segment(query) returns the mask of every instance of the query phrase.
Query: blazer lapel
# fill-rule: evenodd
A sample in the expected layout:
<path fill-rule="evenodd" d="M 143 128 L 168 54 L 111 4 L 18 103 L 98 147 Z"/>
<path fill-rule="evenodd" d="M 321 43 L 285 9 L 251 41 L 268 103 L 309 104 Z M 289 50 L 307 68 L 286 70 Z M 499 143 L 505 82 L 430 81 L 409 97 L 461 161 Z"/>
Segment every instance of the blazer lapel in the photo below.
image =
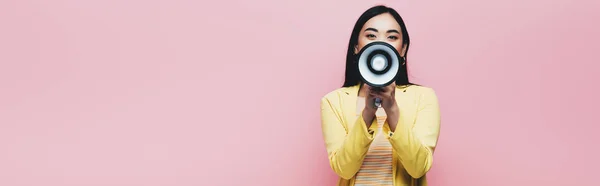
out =
<path fill-rule="evenodd" d="M 357 118 L 358 118 L 356 113 L 357 111 L 356 105 L 358 98 L 359 85 L 354 85 L 356 86 L 347 87 L 342 91 L 343 93 L 344 94 L 340 96 L 343 96 L 342 101 L 342 106 L 341 106 L 345 121 L 343 122 L 347 125 L 346 128 L 347 133 L 351 127 L 352 128 Z"/>
<path fill-rule="evenodd" d="M 400 118 L 399 122 L 412 125 L 416 116 L 417 103 L 414 92 L 408 87 L 401 87 L 396 89 L 395 96 L 400 112 Z"/>

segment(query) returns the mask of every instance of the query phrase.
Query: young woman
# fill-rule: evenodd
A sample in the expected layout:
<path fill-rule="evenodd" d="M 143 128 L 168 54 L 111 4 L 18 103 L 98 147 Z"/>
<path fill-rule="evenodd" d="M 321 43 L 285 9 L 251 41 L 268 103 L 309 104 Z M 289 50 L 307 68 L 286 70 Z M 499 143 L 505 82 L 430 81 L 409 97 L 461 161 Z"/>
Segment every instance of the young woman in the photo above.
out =
<path fill-rule="evenodd" d="M 440 115 L 437 97 L 433 89 L 411 83 L 408 79 L 406 64 L 406 56 L 410 42 L 408 32 L 401 16 L 394 9 L 384 6 L 376 6 L 369 9 L 361 15 L 355 25 L 350 38 L 347 54 L 345 80 L 343 86 L 325 95 L 321 101 L 321 116 L 322 128 L 331 168 L 340 178 L 338 182 L 338 186 L 359 185 L 382 185 L 423 186 L 427 185 L 426 174 L 431 168 L 433 160 L 433 153 L 437 143 L 440 129 Z M 394 46 L 402 58 L 401 63 L 395 83 L 381 89 L 373 89 L 368 85 L 361 82 L 356 62 L 357 54 L 363 46 L 374 41 L 384 41 Z M 373 107 L 373 98 L 379 98 L 383 101 L 380 107 Z"/>

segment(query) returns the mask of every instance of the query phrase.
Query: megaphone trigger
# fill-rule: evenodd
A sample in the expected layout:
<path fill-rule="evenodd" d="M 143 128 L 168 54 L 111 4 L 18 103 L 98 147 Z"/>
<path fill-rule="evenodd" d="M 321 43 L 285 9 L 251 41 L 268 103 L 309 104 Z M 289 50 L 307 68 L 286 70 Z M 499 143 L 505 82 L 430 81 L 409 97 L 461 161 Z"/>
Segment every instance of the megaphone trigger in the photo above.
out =
<path fill-rule="evenodd" d="M 380 108 L 381 107 L 382 101 L 380 98 L 374 98 L 374 108 Z"/>

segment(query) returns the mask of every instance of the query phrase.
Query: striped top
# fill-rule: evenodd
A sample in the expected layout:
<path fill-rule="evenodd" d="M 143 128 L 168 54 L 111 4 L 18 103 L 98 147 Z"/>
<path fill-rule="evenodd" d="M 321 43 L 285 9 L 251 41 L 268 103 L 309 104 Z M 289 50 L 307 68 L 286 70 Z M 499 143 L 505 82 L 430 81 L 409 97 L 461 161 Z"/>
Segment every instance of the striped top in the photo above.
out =
<path fill-rule="evenodd" d="M 385 111 L 380 107 L 376 112 L 376 117 L 377 123 L 374 141 L 370 146 L 365 158 L 361 167 L 356 175 L 355 186 L 389 186 L 393 185 L 392 158 L 392 147 L 389 141 L 386 137 L 383 131 L 383 127 L 386 119 Z M 365 104 L 365 97 L 359 97 L 357 105 L 357 114 L 361 114 Z"/>

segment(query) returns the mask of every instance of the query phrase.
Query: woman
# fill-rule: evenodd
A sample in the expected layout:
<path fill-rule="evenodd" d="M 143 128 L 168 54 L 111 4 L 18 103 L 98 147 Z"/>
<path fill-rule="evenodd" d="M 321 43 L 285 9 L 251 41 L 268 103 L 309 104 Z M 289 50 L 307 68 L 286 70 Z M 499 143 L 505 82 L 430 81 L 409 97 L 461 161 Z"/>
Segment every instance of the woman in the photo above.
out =
<path fill-rule="evenodd" d="M 410 42 L 406 27 L 400 15 L 394 9 L 384 6 L 375 6 L 363 13 L 355 24 L 349 43 L 346 64 L 345 81 L 342 87 L 327 94 L 321 99 L 321 116 L 322 128 L 331 167 L 339 177 L 338 185 L 399 185 L 422 186 L 427 185 L 426 174 L 431 168 L 433 159 L 433 153 L 437 143 L 440 127 L 440 117 L 437 97 L 434 91 L 430 88 L 410 83 L 407 76 L 406 57 Z M 395 83 L 381 89 L 372 89 L 369 85 L 361 83 L 356 61 L 356 56 L 363 46 L 374 41 L 384 41 L 394 46 L 402 58 L 400 67 Z M 380 107 L 373 107 L 373 98 L 379 98 L 383 101 Z"/>

